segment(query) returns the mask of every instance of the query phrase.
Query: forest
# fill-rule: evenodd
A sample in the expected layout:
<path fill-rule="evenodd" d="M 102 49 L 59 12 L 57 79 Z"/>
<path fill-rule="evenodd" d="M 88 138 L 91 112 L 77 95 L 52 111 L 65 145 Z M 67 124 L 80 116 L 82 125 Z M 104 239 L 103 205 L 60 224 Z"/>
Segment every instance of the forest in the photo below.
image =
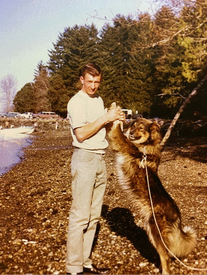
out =
<path fill-rule="evenodd" d="M 172 118 L 193 90 L 207 74 L 207 4 L 201 0 L 196 1 L 181 1 L 179 5 L 165 4 L 153 15 L 146 13 L 140 13 L 133 16 L 116 15 L 112 23 L 106 22 L 100 31 L 93 25 L 66 27 L 53 44 L 53 48 L 48 51 L 49 59 L 48 63 L 44 64 L 40 61 L 34 73 L 34 82 L 25 84 L 17 93 L 14 99 L 15 111 L 22 112 L 28 111 L 36 113 L 42 111 L 54 111 L 63 117 L 67 116 L 67 101 L 80 89 L 79 72 L 83 65 L 89 62 L 96 62 L 103 69 L 103 78 L 99 91 L 107 108 L 114 101 L 123 108 L 130 109 L 146 117 L 153 117 Z M 200 88 L 195 97 L 190 101 L 182 115 L 191 118 L 198 114 L 202 115 L 206 114 L 207 91 L 206 82 Z"/>

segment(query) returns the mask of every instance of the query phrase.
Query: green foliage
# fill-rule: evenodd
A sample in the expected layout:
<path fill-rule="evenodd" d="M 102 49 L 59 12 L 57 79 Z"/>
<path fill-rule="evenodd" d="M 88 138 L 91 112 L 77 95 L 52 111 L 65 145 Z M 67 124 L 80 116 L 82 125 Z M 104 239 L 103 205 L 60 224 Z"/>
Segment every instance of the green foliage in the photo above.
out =
<path fill-rule="evenodd" d="M 194 12 L 189 12 L 192 11 L 192 7 L 184 7 L 182 11 L 182 16 L 170 15 L 166 8 L 161 10 L 158 14 L 159 21 L 156 17 L 155 23 L 161 34 L 161 42 L 157 44 L 158 55 L 155 60 L 156 68 L 156 76 L 159 84 L 158 86 L 157 93 L 160 97 L 158 101 L 159 105 L 157 107 L 165 109 L 165 104 L 172 113 L 177 108 L 188 95 L 199 80 L 200 72 L 205 69 L 206 56 L 201 57 L 201 53 L 205 53 L 206 43 L 203 43 L 203 39 L 199 39 L 204 36 L 199 30 L 200 27 L 204 28 L 204 25 L 195 20 L 197 14 L 193 8 Z M 163 18 L 167 18 L 167 13 L 172 25 L 168 27 L 167 32 L 168 32 L 172 29 L 171 35 L 165 35 L 165 30 L 166 20 L 160 20 L 160 16 L 162 13 L 166 14 Z M 156 110 L 155 106 L 152 107 Z M 204 24 L 204 19 L 202 21 Z"/>
<path fill-rule="evenodd" d="M 153 18 L 147 13 L 137 15 L 137 17 L 118 15 L 113 19 L 113 25 L 105 24 L 99 34 L 94 25 L 76 26 L 66 28 L 63 33 L 59 35 L 57 42 L 53 44 L 54 48 L 48 52 L 50 59 L 47 67 L 40 63 L 33 84 L 35 108 L 37 110 L 44 108 L 50 109 L 66 117 L 68 100 L 80 89 L 79 72 L 83 65 L 89 62 L 97 62 L 101 67 L 104 73 L 99 92 L 108 108 L 114 100 L 123 108 L 128 108 L 148 116 L 172 117 L 182 103 L 197 84 L 205 72 L 207 61 L 206 47 L 207 27 L 207 9 L 205 5 L 200 5 L 198 1 L 187 5 L 183 5 L 179 11 L 170 5 L 162 7 Z M 205 112 L 205 106 L 201 103 L 199 112 Z M 17 101 L 15 106 L 22 105 Z"/>
<path fill-rule="evenodd" d="M 70 97 L 73 95 L 73 91 L 71 92 L 67 90 L 64 84 L 64 82 L 61 75 L 57 74 L 54 74 L 50 79 L 50 86 L 48 90 L 48 96 L 49 100 L 52 110 L 59 114 L 63 117 L 66 117 L 66 107 Z"/>
<path fill-rule="evenodd" d="M 129 17 L 128 18 L 118 15 L 114 20 L 114 25 L 113 27 L 106 25 L 101 34 L 100 51 L 103 55 L 102 58 L 104 61 L 102 65 L 105 72 L 103 86 L 104 87 L 103 92 L 101 89 L 101 95 L 108 106 L 111 102 L 116 101 L 123 108 L 127 108 L 131 109 L 135 112 L 137 110 L 142 113 L 145 112 L 149 113 L 151 104 L 146 98 L 146 93 L 148 99 L 152 97 L 149 92 L 151 87 L 151 76 L 153 68 L 148 57 L 149 51 L 144 49 L 143 49 L 146 45 L 150 35 L 150 25 L 149 14 L 143 15 L 142 20 L 137 19 L 135 20 Z M 138 50 L 139 47 L 142 50 Z"/>
<path fill-rule="evenodd" d="M 35 75 L 33 87 L 34 91 L 35 113 L 37 113 L 43 111 L 50 111 L 51 109 L 51 107 L 48 98 L 49 78 L 48 68 L 41 62 L 40 62 L 37 67 L 38 67 L 36 71 L 35 70 Z"/>
<path fill-rule="evenodd" d="M 79 80 L 79 72 L 82 67 L 87 63 L 92 61 L 94 62 L 99 60 L 99 55 L 97 47 L 98 40 L 98 32 L 94 25 L 88 26 L 87 25 L 78 27 L 77 25 L 72 28 L 65 29 L 64 33 L 59 35 L 59 39 L 56 45 L 54 45 L 54 49 L 49 52 L 50 59 L 49 64 L 49 69 L 52 76 L 57 73 L 61 75 L 64 82 L 65 87 L 68 89 L 72 89 L 77 90 L 77 84 Z"/>
<path fill-rule="evenodd" d="M 34 92 L 33 86 L 31 83 L 27 83 L 20 91 L 18 91 L 15 97 L 13 102 L 15 107 L 15 111 L 18 112 L 22 113 L 27 112 L 35 112 Z"/>

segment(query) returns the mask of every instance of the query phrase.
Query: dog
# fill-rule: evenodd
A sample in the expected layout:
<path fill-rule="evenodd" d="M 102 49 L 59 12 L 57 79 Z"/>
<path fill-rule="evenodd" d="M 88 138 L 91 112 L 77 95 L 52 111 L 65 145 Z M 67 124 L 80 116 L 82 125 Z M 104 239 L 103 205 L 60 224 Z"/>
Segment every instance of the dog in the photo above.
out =
<path fill-rule="evenodd" d="M 167 192 L 163 186 L 157 172 L 160 161 L 161 154 L 160 149 L 161 136 L 160 131 L 160 127 L 157 122 L 153 122 L 144 118 L 140 118 L 132 122 L 125 133 L 122 131 L 121 122 L 115 121 L 112 126 L 109 133 L 109 137 L 111 141 L 112 149 L 116 151 L 116 159 L 117 175 L 119 183 L 128 193 L 131 197 L 132 201 L 137 207 L 141 216 L 144 221 L 145 229 L 148 235 L 150 241 L 159 254 L 162 274 L 170 274 L 170 258 L 175 255 L 177 257 L 184 257 L 192 251 L 196 244 L 196 235 L 193 229 L 187 226 L 182 229 L 181 222 L 181 215 L 178 207 L 175 201 Z"/>

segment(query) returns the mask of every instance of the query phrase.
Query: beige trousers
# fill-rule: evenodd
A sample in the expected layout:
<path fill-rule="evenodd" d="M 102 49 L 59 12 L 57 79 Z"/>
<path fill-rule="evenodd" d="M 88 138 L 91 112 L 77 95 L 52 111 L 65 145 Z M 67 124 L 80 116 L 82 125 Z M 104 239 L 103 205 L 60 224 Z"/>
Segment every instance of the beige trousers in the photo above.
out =
<path fill-rule="evenodd" d="M 78 273 L 83 271 L 83 266 L 89 266 L 93 263 L 90 258 L 92 250 L 92 246 L 96 230 L 97 224 L 100 218 L 107 179 L 106 167 L 104 155 L 95 153 L 82 149 L 75 148 L 74 150 L 71 162 L 72 186 L 72 192 L 73 200 L 70 211 L 67 239 L 66 268 L 66 273 Z"/>

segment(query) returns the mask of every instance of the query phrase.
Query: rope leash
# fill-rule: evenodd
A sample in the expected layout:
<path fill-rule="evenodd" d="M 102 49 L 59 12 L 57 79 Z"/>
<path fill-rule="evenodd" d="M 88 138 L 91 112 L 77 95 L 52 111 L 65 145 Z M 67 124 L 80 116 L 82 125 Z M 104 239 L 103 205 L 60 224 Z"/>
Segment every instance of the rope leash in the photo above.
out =
<path fill-rule="evenodd" d="M 147 156 L 144 148 L 144 151 L 141 163 L 140 164 L 140 168 L 145 168 L 146 172 L 147 183 L 149 196 L 150 200 L 151 207 L 154 220 L 159 234 L 162 242 L 164 246 L 171 255 L 181 264 L 185 267 L 192 270 L 203 271 L 207 270 L 207 269 L 196 268 L 189 266 L 184 263 L 172 252 L 170 250 L 167 246 L 164 241 L 160 230 L 158 225 L 154 210 L 152 198 L 151 193 L 149 181 L 147 165 Z"/>

